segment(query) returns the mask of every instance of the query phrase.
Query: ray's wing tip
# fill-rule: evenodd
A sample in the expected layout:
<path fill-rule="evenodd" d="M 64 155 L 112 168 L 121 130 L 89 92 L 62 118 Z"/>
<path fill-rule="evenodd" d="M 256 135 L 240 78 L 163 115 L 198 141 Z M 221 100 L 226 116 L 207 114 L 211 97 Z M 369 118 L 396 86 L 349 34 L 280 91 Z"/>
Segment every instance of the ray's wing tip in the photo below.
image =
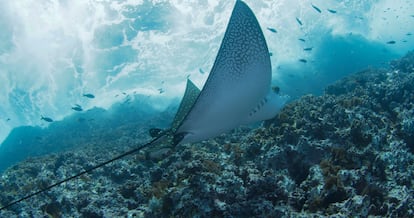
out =
<path fill-rule="evenodd" d="M 243 8 L 243 7 L 250 10 L 249 6 L 243 1 L 241 0 L 236 0 L 235 7 L 234 5 L 235 10 L 237 8 Z"/>

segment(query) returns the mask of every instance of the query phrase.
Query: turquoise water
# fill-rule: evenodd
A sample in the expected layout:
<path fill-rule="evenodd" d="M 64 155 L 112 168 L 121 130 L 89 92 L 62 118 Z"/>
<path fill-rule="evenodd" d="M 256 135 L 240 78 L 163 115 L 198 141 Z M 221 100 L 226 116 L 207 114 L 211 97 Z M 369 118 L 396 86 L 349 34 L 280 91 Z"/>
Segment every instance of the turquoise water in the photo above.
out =
<path fill-rule="evenodd" d="M 0 87 L 0 141 L 4 140 L 12 128 L 23 125 L 38 125 L 44 128 L 48 123 L 39 120 L 42 115 L 59 120 L 75 112 L 70 108 L 79 103 L 85 110 L 95 107 L 107 108 L 114 103 L 125 101 L 123 93 L 148 95 L 148 102 L 157 109 L 162 110 L 182 96 L 187 76 L 201 88 L 208 74 L 211 67 L 233 6 L 233 1 L 145 1 L 133 2 L 127 1 L 17 1 L 0 3 L 0 66 L 0 75 L 2 83 Z M 272 54 L 273 84 L 281 87 L 282 92 L 295 98 L 307 93 L 320 94 L 326 85 L 351 72 L 370 66 L 382 66 L 391 58 L 403 55 L 414 46 L 414 41 L 411 35 L 414 26 L 413 5 L 411 1 L 378 0 L 374 1 L 313 1 L 322 13 L 314 9 L 308 1 L 247 1 L 259 20 Z M 81 96 L 85 93 L 94 93 L 97 97 L 91 100 Z M 297 24 L 296 18 L 301 19 L 302 25 Z M 298 59 L 306 59 L 307 63 L 299 62 Z M 386 44 L 393 40 L 396 44 Z M 313 48 L 310 52 L 303 48 Z M 275 29 L 276 33 L 266 28 Z"/>

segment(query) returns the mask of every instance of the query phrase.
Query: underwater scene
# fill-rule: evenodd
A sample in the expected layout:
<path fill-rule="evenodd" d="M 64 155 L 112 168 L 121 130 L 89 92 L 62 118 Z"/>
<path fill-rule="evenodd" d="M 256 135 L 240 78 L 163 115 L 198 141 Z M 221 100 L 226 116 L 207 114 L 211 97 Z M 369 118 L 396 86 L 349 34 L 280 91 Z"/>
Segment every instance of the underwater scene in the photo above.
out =
<path fill-rule="evenodd" d="M 313 0 L 234 0 L 230 1 L 210 0 L 87 0 L 0 1 L 0 217 L 303 217 L 414 217 L 414 2 L 410 0 Z"/>

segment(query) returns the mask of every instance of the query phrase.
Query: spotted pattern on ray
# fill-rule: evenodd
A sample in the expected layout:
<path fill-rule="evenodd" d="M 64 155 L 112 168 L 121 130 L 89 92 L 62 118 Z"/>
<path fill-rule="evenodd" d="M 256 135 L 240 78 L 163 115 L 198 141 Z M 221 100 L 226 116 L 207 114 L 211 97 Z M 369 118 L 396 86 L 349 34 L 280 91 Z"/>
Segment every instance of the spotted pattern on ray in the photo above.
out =
<path fill-rule="evenodd" d="M 221 85 L 225 85 L 230 81 L 234 83 L 243 79 L 244 74 L 251 72 L 245 70 L 248 66 L 254 62 L 261 65 L 267 66 L 269 71 L 271 69 L 270 58 L 269 58 L 267 45 L 260 27 L 253 13 L 245 3 L 241 1 L 237 1 L 230 20 L 224 37 L 209 77 L 203 89 L 206 90 L 210 89 L 210 86 Z M 226 70 L 226 73 L 220 73 Z M 264 74 L 268 72 L 260 72 Z M 252 31 L 245 31 L 247 30 L 254 30 Z"/>
<path fill-rule="evenodd" d="M 243 1 L 237 0 L 214 64 L 207 80 L 195 103 L 178 128 L 175 134 L 181 138 L 183 142 L 193 142 L 209 138 L 234 128 L 250 119 L 252 111 L 257 111 L 267 102 L 262 103 L 270 89 L 271 75 L 271 68 L 269 52 L 261 29 L 256 18 L 250 8 Z M 254 109 L 259 106 L 257 110 Z"/>
<path fill-rule="evenodd" d="M 200 92 L 200 91 L 190 79 L 188 79 L 187 82 L 186 89 L 178 110 L 175 116 L 171 126 L 171 129 L 173 133 L 175 132 L 184 119 L 185 117 L 191 109 L 194 104 Z"/>

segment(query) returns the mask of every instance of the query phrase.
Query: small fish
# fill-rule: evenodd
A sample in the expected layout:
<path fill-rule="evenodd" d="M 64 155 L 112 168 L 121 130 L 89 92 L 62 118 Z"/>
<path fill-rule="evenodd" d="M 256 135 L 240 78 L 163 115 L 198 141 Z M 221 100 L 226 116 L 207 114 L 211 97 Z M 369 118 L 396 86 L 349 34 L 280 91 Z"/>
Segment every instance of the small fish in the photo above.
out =
<path fill-rule="evenodd" d="M 410 16 L 414 18 L 414 15 L 412 15 Z"/>
<path fill-rule="evenodd" d="M 307 60 L 305 59 L 299 59 L 300 62 L 307 63 Z"/>
<path fill-rule="evenodd" d="M 336 10 L 328 9 L 327 10 L 327 11 L 333 14 L 336 14 L 338 12 Z"/>
<path fill-rule="evenodd" d="M 412 35 L 412 33 L 408 33 L 405 35 L 410 36 Z"/>
<path fill-rule="evenodd" d="M 7 117 L 6 121 L 10 121 L 12 119 L 8 118 Z"/>
<path fill-rule="evenodd" d="M 132 98 L 126 98 L 123 103 L 123 104 L 127 104 L 130 103 L 131 99 Z"/>
<path fill-rule="evenodd" d="M 43 120 L 47 122 L 53 122 L 53 119 L 49 118 L 50 117 L 45 117 L 41 116 L 41 120 Z"/>
<path fill-rule="evenodd" d="M 159 93 L 160 94 L 161 94 L 165 92 L 162 88 L 160 88 L 158 89 Z"/>
<path fill-rule="evenodd" d="M 308 47 L 306 48 L 302 49 L 305 51 L 312 51 L 313 47 Z"/>
<path fill-rule="evenodd" d="M 126 92 L 122 92 L 123 95 L 127 95 L 127 93 Z"/>
<path fill-rule="evenodd" d="M 390 41 L 388 41 L 387 44 L 395 44 L 397 42 L 393 40 Z"/>
<path fill-rule="evenodd" d="M 312 4 L 311 4 L 314 9 L 318 12 L 321 13 L 322 11 L 316 6 Z"/>
<path fill-rule="evenodd" d="M 91 99 L 96 97 L 92 94 L 88 93 L 89 94 L 83 94 L 84 97 L 91 98 Z"/>
<path fill-rule="evenodd" d="M 199 67 L 199 72 L 202 74 L 206 73 L 200 68 Z"/>
<path fill-rule="evenodd" d="M 297 23 L 301 26 L 303 25 L 302 21 L 297 17 L 296 18 Z"/>
<path fill-rule="evenodd" d="M 74 105 L 76 106 L 72 107 L 73 110 L 78 111 L 83 111 L 82 107 L 80 105 L 76 104 Z"/>
<path fill-rule="evenodd" d="M 297 39 L 303 42 L 307 41 L 306 40 L 302 38 Z"/>
<path fill-rule="evenodd" d="M 271 32 L 276 33 L 277 33 L 277 30 L 273 28 L 269 27 L 266 28 Z"/>
<path fill-rule="evenodd" d="M 269 56 L 273 56 L 273 53 L 271 52 L 269 52 Z"/>
<path fill-rule="evenodd" d="M 280 87 L 276 86 L 273 86 L 272 89 L 273 92 L 279 94 L 280 92 Z"/>

